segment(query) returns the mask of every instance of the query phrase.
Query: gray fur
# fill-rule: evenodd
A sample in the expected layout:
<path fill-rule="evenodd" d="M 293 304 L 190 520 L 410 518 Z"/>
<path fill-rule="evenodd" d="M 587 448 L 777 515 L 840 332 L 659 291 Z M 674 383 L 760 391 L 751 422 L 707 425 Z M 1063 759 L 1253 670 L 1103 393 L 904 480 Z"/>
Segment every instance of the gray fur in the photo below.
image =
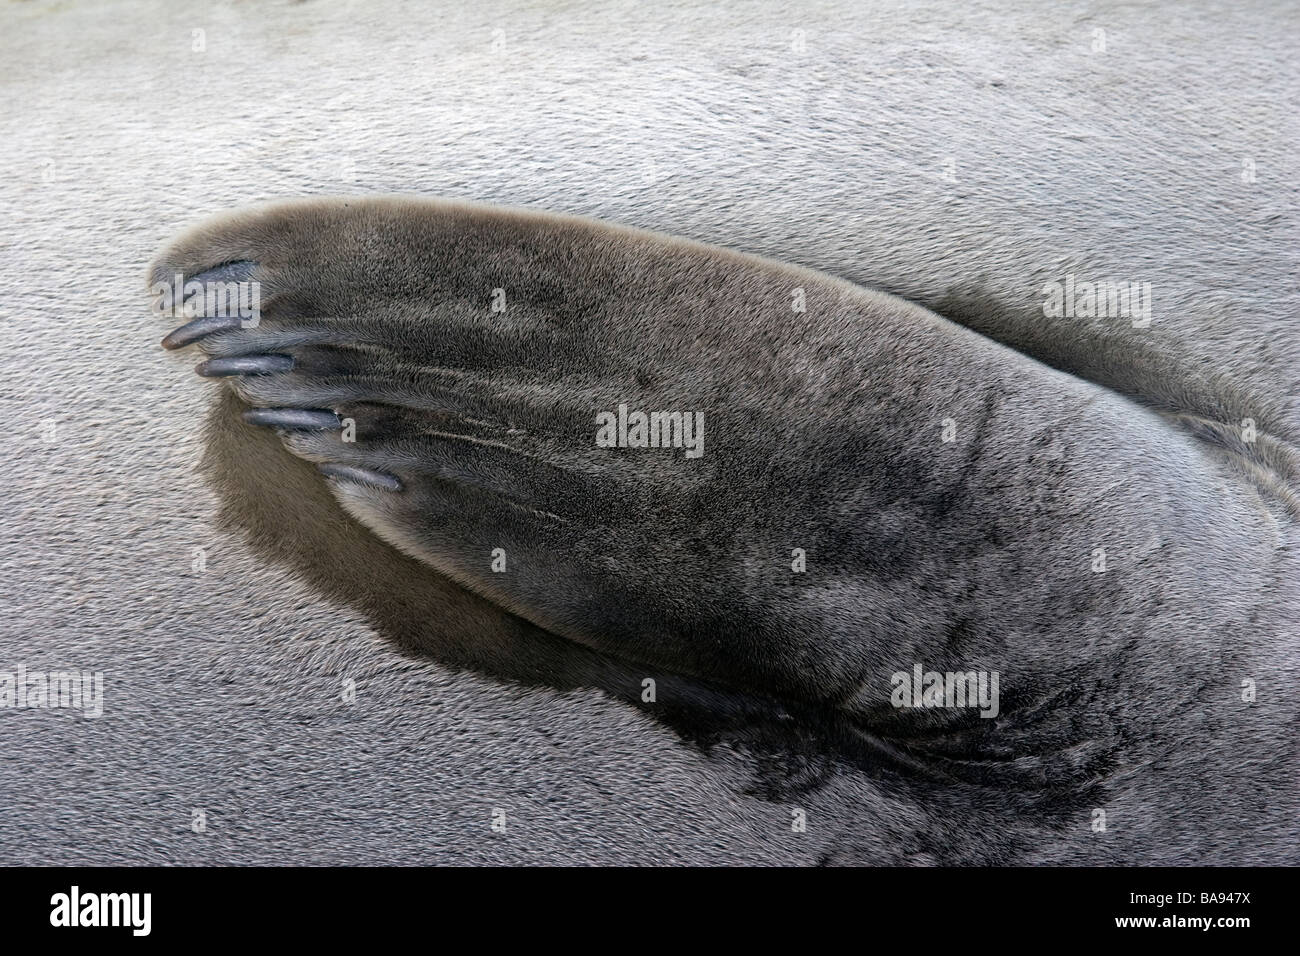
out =
<path fill-rule="evenodd" d="M 107 671 L 106 715 L 95 722 L 56 712 L 0 712 L 7 747 L 0 844 L 15 862 L 639 862 L 1292 862 L 1296 861 L 1295 646 L 1296 332 L 1293 14 L 1266 4 L 1157 12 L 1083 5 L 1052 20 L 975 5 L 943 12 L 867 5 L 729 13 L 677 6 L 556 12 L 548 5 L 471 14 L 326 5 L 188 15 L 142 3 L 102 15 L 35 4 L 6 11 L 11 154 L 0 187 L 16 211 L 3 285 L 8 421 L 24 423 L 22 455 L 10 458 L 9 659 Z M 854 507 L 896 523 L 893 551 L 872 539 L 859 557 L 884 556 L 848 602 L 846 672 L 818 629 L 797 661 L 769 643 L 740 682 L 706 659 L 674 686 L 683 648 L 631 666 L 600 630 L 557 637 L 481 598 L 433 575 L 343 515 L 314 471 L 220 402 L 199 434 L 207 393 L 148 346 L 161 332 L 139 306 L 139 269 L 166 237 L 199 215 L 270 197 L 346 192 L 439 195 L 595 217 L 769 257 L 743 266 L 742 302 L 759 273 L 843 294 L 815 340 L 858 363 L 887 352 L 899 375 L 864 376 L 868 394 L 849 393 L 878 482 L 842 483 Z M 906 663 L 997 657 L 1023 676 L 1002 728 L 908 725 L 870 696 L 844 698 L 864 666 L 895 653 Z M 1040 288 L 1065 274 L 1151 281 L 1157 306 L 1150 329 L 1104 319 L 1045 320 Z M 915 427 L 867 413 L 915 380 L 938 388 Z M 960 464 L 937 459 L 931 431 L 946 414 L 973 427 Z M 666 670 L 663 710 L 641 707 L 635 694 L 647 665 Z M 1120 559 L 1105 576 L 1086 572 L 1086 551 L 1102 538 Z M 849 318 L 878 306 L 874 340 L 855 339 Z M 879 612 L 904 618 L 911 644 L 891 644 Z M 724 382 L 747 358 L 707 348 Z M 794 442 L 825 439 L 804 417 L 788 430 Z M 791 805 L 808 812 L 807 833 L 790 832 Z M 1235 438 L 1244 417 L 1259 423 L 1255 444 Z M 192 809 L 209 811 L 207 833 L 190 831 Z M 190 52 L 191 29 L 206 29 L 207 53 Z M 691 246 L 690 262 L 736 260 Z M 1241 679 L 1258 681 L 1258 701 L 1241 702 Z M 359 682 L 355 704 L 338 699 L 345 678 Z M 1106 30 L 1107 52 L 1090 52 L 1093 28 Z M 488 826 L 498 806 L 511 821 L 503 835 Z M 192 571 L 192 548 L 207 548 L 207 570 Z"/>

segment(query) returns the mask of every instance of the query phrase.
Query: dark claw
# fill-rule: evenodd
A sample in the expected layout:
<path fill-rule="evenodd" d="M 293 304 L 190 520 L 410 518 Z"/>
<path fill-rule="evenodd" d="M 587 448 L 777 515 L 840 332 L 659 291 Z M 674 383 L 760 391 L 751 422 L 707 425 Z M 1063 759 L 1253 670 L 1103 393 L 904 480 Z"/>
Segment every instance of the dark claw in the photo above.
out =
<path fill-rule="evenodd" d="M 241 417 L 249 424 L 294 430 L 318 431 L 340 429 L 343 424 L 333 411 L 286 408 L 260 408 L 245 411 Z"/>
<path fill-rule="evenodd" d="M 246 260 L 242 260 L 223 264 L 193 276 L 188 280 L 204 284 L 219 282 L 250 282 L 256 263 Z"/>
<path fill-rule="evenodd" d="M 241 260 L 218 266 L 193 276 L 183 283 L 185 287 L 197 283 L 204 291 L 183 295 L 183 302 L 173 302 L 164 308 L 180 309 L 194 299 L 206 294 L 209 286 L 218 284 L 251 282 L 256 265 L 253 261 Z M 200 317 L 174 331 L 163 340 L 163 347 L 169 349 L 180 348 L 212 333 L 238 327 L 246 317 L 224 317 Z M 161 281 L 172 282 L 174 277 L 161 277 Z M 170 296 L 164 296 L 162 303 L 171 301 Z"/>
<path fill-rule="evenodd" d="M 294 366 L 294 360 L 289 356 L 272 354 L 210 359 L 199 364 L 195 369 L 198 374 L 205 377 L 222 377 L 236 375 L 262 375 L 290 371 Z"/>
<path fill-rule="evenodd" d="M 162 340 L 162 347 L 169 350 L 179 349 L 215 332 L 240 328 L 241 320 L 237 315 L 228 317 L 205 317 L 196 319 L 176 329 Z"/>
<path fill-rule="evenodd" d="M 318 465 L 318 470 L 328 477 L 342 479 L 388 491 L 398 492 L 402 490 L 402 484 L 396 477 L 383 473 L 350 466 L 327 463 Z"/>

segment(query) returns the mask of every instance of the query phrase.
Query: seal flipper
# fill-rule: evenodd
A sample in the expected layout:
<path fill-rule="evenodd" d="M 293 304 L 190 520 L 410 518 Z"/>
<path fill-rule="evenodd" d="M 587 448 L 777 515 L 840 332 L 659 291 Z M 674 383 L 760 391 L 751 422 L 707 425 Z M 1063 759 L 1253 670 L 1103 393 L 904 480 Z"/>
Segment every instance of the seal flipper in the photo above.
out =
<path fill-rule="evenodd" d="M 342 505 L 380 536 L 524 618 L 603 652 L 742 686 L 844 706 L 882 725 L 954 719 L 892 709 L 890 674 L 918 662 L 937 669 L 1020 668 L 1022 689 L 1051 686 L 1105 657 L 1132 653 L 1133 637 L 1159 625 L 1161 651 L 1191 668 L 1201 652 L 1153 616 L 1152 583 L 1159 585 L 1162 605 L 1204 609 L 1204 578 L 1217 575 L 1218 594 L 1252 586 L 1214 556 L 1256 546 L 1248 506 L 1222 498 L 1201 450 L 1155 417 L 1112 393 L 1052 370 L 908 303 L 802 269 L 655 235 L 556 216 L 410 199 L 295 202 L 224 218 L 185 235 L 155 266 L 155 275 L 199 275 L 220 262 L 254 262 L 264 305 L 256 326 L 214 323 L 178 338 L 207 352 L 229 386 L 278 430 L 289 450 L 320 465 Z M 1080 616 L 1108 618 L 1107 642 L 1073 648 Z M 1089 565 L 1100 545 L 1127 573 L 1102 578 Z M 1205 509 L 1232 511 L 1204 534 Z M 661 413 L 654 442 L 637 416 Z M 269 356 L 287 356 L 292 368 L 270 368 Z"/>

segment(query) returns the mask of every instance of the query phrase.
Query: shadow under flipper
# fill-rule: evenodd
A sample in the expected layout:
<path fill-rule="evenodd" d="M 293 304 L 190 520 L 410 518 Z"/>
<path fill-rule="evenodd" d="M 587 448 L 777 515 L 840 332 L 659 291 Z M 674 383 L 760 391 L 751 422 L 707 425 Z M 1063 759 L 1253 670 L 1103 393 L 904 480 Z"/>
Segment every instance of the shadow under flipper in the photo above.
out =
<path fill-rule="evenodd" d="M 705 753 L 720 743 L 748 752 L 755 762 L 754 793 L 772 798 L 820 786 L 839 764 L 890 760 L 888 752 L 872 753 L 870 741 L 855 754 L 841 753 L 842 717 L 830 711 L 811 710 L 759 694 L 723 687 L 628 661 L 612 659 L 558 636 L 500 608 L 381 540 L 342 509 L 313 465 L 287 452 L 273 430 L 244 423 L 240 414 L 248 407 L 228 390 L 222 389 L 205 422 L 205 451 L 200 468 L 220 500 L 219 520 L 223 529 L 241 534 L 260 557 L 286 568 L 332 602 L 350 606 L 403 655 L 432 660 L 449 668 L 470 670 L 500 681 L 564 691 L 591 687 L 635 707 Z M 654 701 L 642 700 L 645 679 L 654 679 Z"/>
<path fill-rule="evenodd" d="M 205 452 L 200 469 L 219 495 L 221 527 L 242 535 L 261 558 L 286 568 L 330 601 L 352 607 L 398 652 L 507 683 L 565 691 L 592 687 L 643 712 L 707 756 L 719 749 L 741 758 L 745 779 L 739 790 L 765 800 L 783 801 L 821 789 L 842 774 L 866 775 L 873 789 L 924 798 L 937 816 L 959 818 L 969 807 L 972 781 L 952 778 L 903 743 L 886 740 L 831 706 L 817 707 L 714 684 L 629 661 L 610 658 L 544 630 L 500 608 L 384 542 L 342 509 L 313 465 L 287 452 L 272 430 L 249 425 L 239 417 L 247 407 L 232 392 L 222 389 L 205 422 Z M 1066 811 L 1052 794 L 1024 791 L 999 795 L 999 814 L 1035 809 L 1040 820 Z M 655 700 L 643 701 L 643 680 L 655 681 Z"/>

